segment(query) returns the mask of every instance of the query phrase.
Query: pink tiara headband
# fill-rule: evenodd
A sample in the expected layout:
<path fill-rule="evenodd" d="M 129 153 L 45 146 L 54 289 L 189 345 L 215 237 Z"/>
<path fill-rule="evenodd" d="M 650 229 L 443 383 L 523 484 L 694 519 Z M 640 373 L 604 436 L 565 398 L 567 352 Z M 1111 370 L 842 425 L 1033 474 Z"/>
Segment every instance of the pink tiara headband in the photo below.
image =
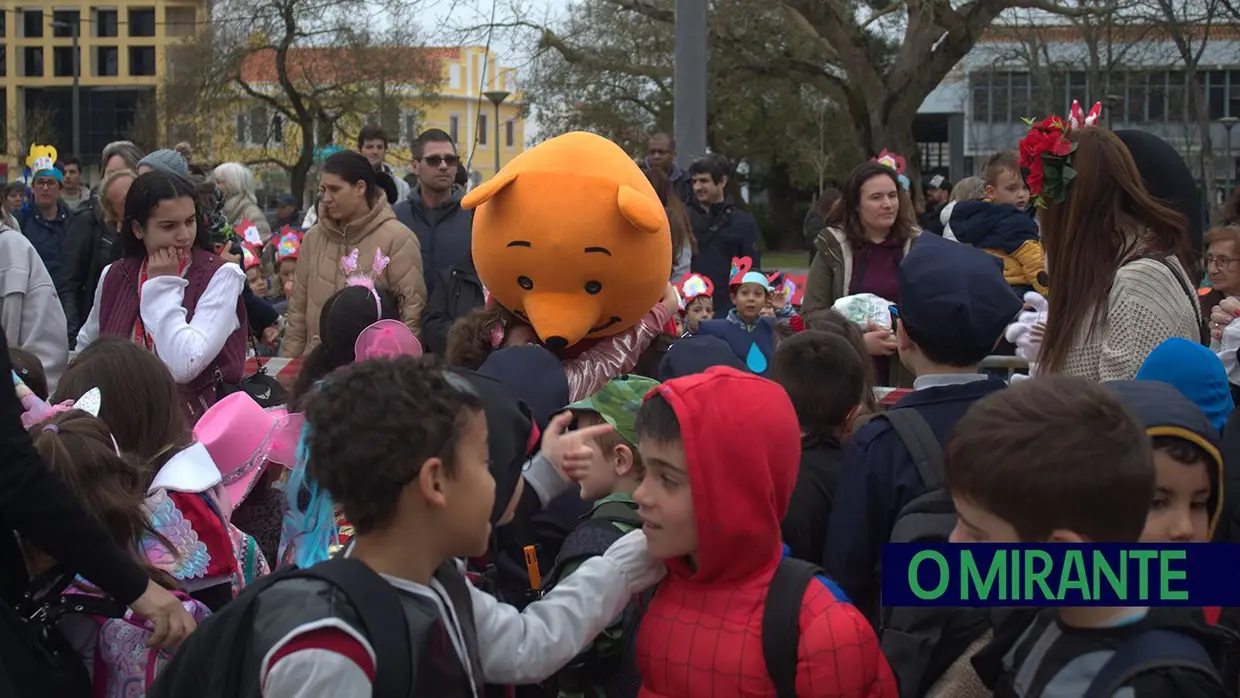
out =
<path fill-rule="evenodd" d="M 347 276 L 346 285 L 366 287 L 375 301 L 377 321 L 362 330 L 355 342 L 355 362 L 375 358 L 407 355 L 416 357 L 423 355 L 423 348 L 408 326 L 397 320 L 383 318 L 382 302 L 375 288 L 375 279 L 380 276 L 390 263 L 390 259 L 377 248 L 370 272 L 360 272 L 358 262 L 360 251 L 356 248 L 340 262 Z"/>

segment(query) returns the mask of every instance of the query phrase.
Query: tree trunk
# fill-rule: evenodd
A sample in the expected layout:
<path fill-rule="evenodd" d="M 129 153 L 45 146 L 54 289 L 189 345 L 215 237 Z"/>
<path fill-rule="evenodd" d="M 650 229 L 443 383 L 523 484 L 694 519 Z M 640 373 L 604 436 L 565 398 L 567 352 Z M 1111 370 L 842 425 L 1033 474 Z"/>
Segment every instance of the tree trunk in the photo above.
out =
<path fill-rule="evenodd" d="M 302 134 L 300 152 L 297 160 L 289 170 L 291 193 L 298 200 L 299 208 L 305 204 L 304 198 L 307 187 L 308 174 L 314 163 L 314 158 L 316 143 L 315 123 L 311 122 L 298 124 Z"/>
<path fill-rule="evenodd" d="M 1202 184 L 1203 193 L 1208 204 L 1211 218 L 1217 215 L 1216 181 L 1210 128 L 1209 106 L 1195 65 L 1188 75 L 1190 104 L 1197 127 L 1200 132 L 1200 142 L 1199 159 L 1201 164 Z"/>

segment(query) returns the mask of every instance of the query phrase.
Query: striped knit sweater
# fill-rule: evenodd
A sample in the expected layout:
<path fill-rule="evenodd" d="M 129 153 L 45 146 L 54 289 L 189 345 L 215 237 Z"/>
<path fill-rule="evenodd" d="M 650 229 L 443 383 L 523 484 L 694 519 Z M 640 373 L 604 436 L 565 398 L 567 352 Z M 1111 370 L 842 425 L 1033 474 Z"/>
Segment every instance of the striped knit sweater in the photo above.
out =
<path fill-rule="evenodd" d="M 1098 381 L 1125 380 L 1133 379 L 1144 360 L 1153 349 L 1170 337 L 1181 337 L 1194 341 L 1200 341 L 1199 309 L 1196 299 L 1186 287 L 1187 274 L 1175 258 L 1168 259 L 1177 271 L 1174 275 L 1167 265 L 1153 259 L 1137 259 L 1126 264 L 1117 270 L 1106 302 L 1107 306 L 1091 333 L 1086 320 L 1078 330 L 1073 347 L 1068 354 L 1063 372 Z"/>

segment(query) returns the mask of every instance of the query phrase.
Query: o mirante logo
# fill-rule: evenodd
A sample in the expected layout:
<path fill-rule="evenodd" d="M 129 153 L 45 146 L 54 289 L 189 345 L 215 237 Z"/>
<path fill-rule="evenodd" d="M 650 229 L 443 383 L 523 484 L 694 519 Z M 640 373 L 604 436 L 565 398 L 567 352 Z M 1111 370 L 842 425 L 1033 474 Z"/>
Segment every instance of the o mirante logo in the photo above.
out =
<path fill-rule="evenodd" d="M 884 546 L 882 569 L 883 606 L 894 606 L 1232 606 L 1240 603 L 1240 544 L 1153 545 L 1149 544 L 1115 545 L 1041 544 L 1037 545 L 953 544 L 891 544 Z"/>

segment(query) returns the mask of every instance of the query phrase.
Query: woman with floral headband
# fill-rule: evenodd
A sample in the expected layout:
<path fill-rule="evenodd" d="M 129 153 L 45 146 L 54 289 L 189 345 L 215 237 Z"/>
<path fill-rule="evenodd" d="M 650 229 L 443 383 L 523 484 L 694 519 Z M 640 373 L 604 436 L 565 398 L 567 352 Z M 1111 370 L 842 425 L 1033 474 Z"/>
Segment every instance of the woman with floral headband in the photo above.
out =
<path fill-rule="evenodd" d="M 801 310 L 802 315 L 829 308 L 840 298 L 861 293 L 870 293 L 894 303 L 899 303 L 898 266 L 919 235 L 907 190 L 903 158 L 884 151 L 879 158 L 856 167 L 844 184 L 842 197 L 826 217 L 825 228 L 814 241 L 817 250 L 807 278 Z M 876 328 L 865 333 L 865 345 L 874 362 L 879 384 L 896 387 L 911 387 L 913 378 L 897 358 L 895 336 L 886 329 Z"/>
<path fill-rule="evenodd" d="M 1029 170 L 1028 186 L 1038 206 L 1050 288 L 1047 319 L 1038 356 L 1039 373 L 1067 373 L 1101 381 L 1132 379 L 1148 354 L 1170 336 L 1201 341 L 1202 327 L 1194 285 L 1185 270 L 1192 267 L 1186 217 L 1150 196 L 1129 150 L 1113 132 L 1097 126 L 1099 105 L 1084 117 L 1075 102 L 1070 120 L 1052 117 L 1034 125 L 1020 144 L 1020 165 Z"/>

